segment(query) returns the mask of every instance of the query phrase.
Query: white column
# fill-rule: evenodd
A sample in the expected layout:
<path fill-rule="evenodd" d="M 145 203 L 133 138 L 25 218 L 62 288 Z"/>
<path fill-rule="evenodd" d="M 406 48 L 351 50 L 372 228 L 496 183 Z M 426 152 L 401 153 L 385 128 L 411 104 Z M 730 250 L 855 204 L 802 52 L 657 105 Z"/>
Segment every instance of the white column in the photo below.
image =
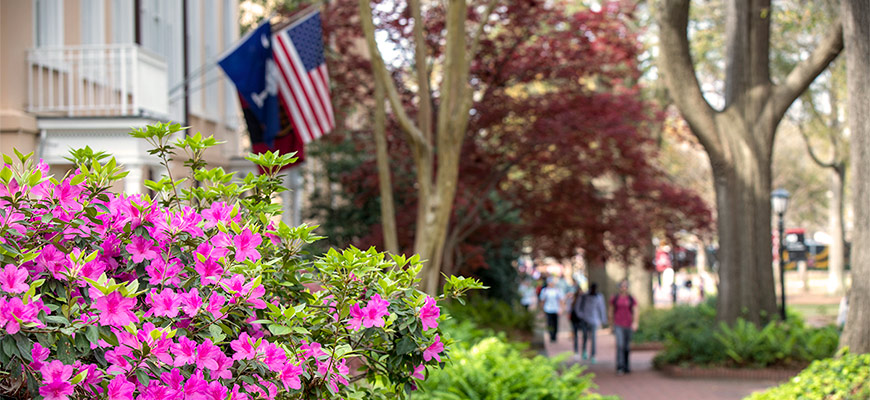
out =
<path fill-rule="evenodd" d="M 124 179 L 124 190 L 126 194 L 138 194 L 142 192 L 142 184 L 144 180 L 143 173 L 143 164 L 126 164 L 126 170 L 130 172 L 128 174 Z"/>

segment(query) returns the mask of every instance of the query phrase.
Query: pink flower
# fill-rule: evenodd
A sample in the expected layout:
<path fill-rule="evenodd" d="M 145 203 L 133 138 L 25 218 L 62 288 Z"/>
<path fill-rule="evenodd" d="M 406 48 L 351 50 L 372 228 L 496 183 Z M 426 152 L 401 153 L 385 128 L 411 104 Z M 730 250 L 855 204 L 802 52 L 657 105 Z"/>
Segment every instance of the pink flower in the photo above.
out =
<path fill-rule="evenodd" d="M 19 319 L 23 323 L 34 322 L 42 326 L 41 322 L 37 319 L 37 315 L 42 307 L 42 301 L 33 301 L 26 305 L 22 302 L 21 298 L 13 297 L 7 301 L 5 297 L 0 297 L 0 329 L 5 329 L 10 334 L 16 334 L 20 329 Z"/>
<path fill-rule="evenodd" d="M 201 261 L 197 258 L 195 262 L 194 270 L 200 275 L 200 284 L 204 285 L 216 283 L 224 273 L 224 270 L 220 263 L 214 258 L 207 258 L 203 261 Z"/>
<path fill-rule="evenodd" d="M 58 360 L 54 360 L 49 363 L 44 365 L 40 370 L 44 382 L 68 381 L 72 375 L 73 371 L 73 366 L 64 364 Z"/>
<path fill-rule="evenodd" d="M 425 377 L 423 373 L 425 372 L 425 366 L 421 363 L 420 365 L 416 366 L 411 374 L 412 377 L 418 379 L 422 380 L 426 378 Z"/>
<path fill-rule="evenodd" d="M 48 270 L 55 279 L 65 279 L 62 274 L 62 272 L 67 270 L 70 263 L 69 260 L 64 253 L 59 250 L 53 245 L 46 245 L 42 250 L 36 260 L 37 270 L 40 271 L 43 269 Z"/>
<path fill-rule="evenodd" d="M 146 271 L 149 276 L 149 284 L 154 285 L 166 284 L 173 285 L 178 285 L 180 282 L 179 274 L 181 273 L 183 267 L 180 261 L 176 257 L 164 262 L 163 258 L 158 257 L 146 266 Z"/>
<path fill-rule="evenodd" d="M 189 364 L 195 360 L 197 349 L 197 343 L 189 338 L 182 336 L 178 338 L 178 343 L 172 345 L 173 352 L 175 356 L 174 366 L 179 367 Z"/>
<path fill-rule="evenodd" d="M 309 344 L 304 340 L 302 340 L 302 344 L 299 349 L 302 351 L 303 358 L 306 359 L 310 357 L 317 359 L 322 356 L 325 356 L 326 354 L 322 349 L 321 344 L 316 342 Z"/>
<path fill-rule="evenodd" d="M 143 316 L 148 317 L 152 315 L 157 316 L 165 316 L 171 318 L 177 317 L 179 313 L 179 307 L 181 303 L 181 299 L 175 291 L 170 289 L 164 289 L 158 294 L 156 289 L 152 289 L 150 295 L 146 297 L 145 304 L 151 306 Z"/>
<path fill-rule="evenodd" d="M 263 358 L 262 360 L 270 370 L 278 372 L 282 369 L 287 358 L 286 353 L 283 349 L 272 343 L 264 340 L 261 344 L 260 348 L 264 350 Z"/>
<path fill-rule="evenodd" d="M 441 359 L 439 355 L 443 350 L 444 348 L 443 344 L 440 340 L 440 336 L 435 334 L 435 342 L 423 351 L 423 357 L 426 362 L 430 361 L 433 357 L 439 362 L 441 362 Z"/>
<path fill-rule="evenodd" d="M 74 390 L 73 386 L 69 382 L 63 381 L 56 381 L 43 384 L 39 389 L 39 393 L 43 396 L 43 400 L 68 400 L 69 396 L 73 394 Z"/>
<path fill-rule="evenodd" d="M 110 326 L 123 327 L 131 323 L 139 321 L 137 316 L 132 311 L 136 304 L 136 298 L 126 298 L 118 292 L 113 292 L 108 295 L 98 298 L 94 303 L 94 307 L 101 312 L 99 323 L 104 326 Z"/>
<path fill-rule="evenodd" d="M 29 276 L 27 269 L 23 268 L 19 268 L 12 264 L 7 264 L 4 269 L 0 270 L 0 290 L 10 293 L 21 293 L 25 292 L 29 289 L 29 285 L 26 282 Z"/>
<path fill-rule="evenodd" d="M 360 308 L 359 304 L 355 304 L 350 307 L 349 313 L 351 318 L 348 323 L 347 328 L 352 331 L 356 331 L 362 328 L 362 322 L 364 315 Z"/>
<path fill-rule="evenodd" d="M 424 305 L 420 310 L 420 317 L 422 324 L 424 332 L 425 331 L 431 328 L 437 328 L 438 324 L 437 320 L 440 315 L 440 311 L 439 307 L 435 303 L 437 302 L 432 297 L 428 296 Z"/>
<path fill-rule="evenodd" d="M 250 229 L 246 229 L 241 233 L 233 238 L 233 244 L 236 252 L 235 255 L 235 261 L 240 262 L 249 259 L 256 261 L 261 257 L 256 248 L 261 244 L 262 240 L 261 235 L 252 233 Z"/>
<path fill-rule="evenodd" d="M 208 306 L 206 307 L 206 311 L 212 314 L 216 318 L 221 318 L 225 316 L 221 313 L 221 309 L 226 302 L 226 299 L 222 294 L 212 293 L 211 297 L 210 297 Z"/>
<path fill-rule="evenodd" d="M 180 295 L 181 299 L 182 308 L 186 315 L 190 317 L 196 316 L 203 305 L 203 300 L 199 295 L 198 288 L 192 288 L 188 293 Z"/>
<path fill-rule="evenodd" d="M 389 315 L 387 308 L 390 304 L 389 301 L 384 300 L 376 293 L 370 300 L 366 307 L 362 310 L 363 314 L 363 326 L 367 328 L 370 327 L 384 327 L 385 323 L 383 318 Z"/>
<path fill-rule="evenodd" d="M 70 177 L 56 186 L 54 192 L 54 197 L 63 208 L 75 211 L 81 210 L 82 207 L 77 198 L 82 191 L 81 187 L 70 185 L 71 179 Z"/>
<path fill-rule="evenodd" d="M 132 400 L 132 395 L 135 389 L 135 385 L 127 380 L 122 376 L 119 375 L 110 381 L 107 388 L 108 396 L 108 400 Z"/>
<path fill-rule="evenodd" d="M 144 259 L 153 260 L 157 258 L 158 254 L 152 241 L 139 236 L 133 236 L 130 244 L 129 244 L 124 248 L 132 255 L 133 262 L 138 263 L 143 261 Z"/>
<path fill-rule="evenodd" d="M 222 287 L 233 295 L 233 300 L 234 300 L 242 296 L 246 293 L 245 280 L 244 276 L 240 274 L 236 274 L 231 278 L 223 282 L 220 284 Z"/>
<path fill-rule="evenodd" d="M 183 391 L 185 395 L 185 399 L 189 399 L 204 400 L 208 398 L 205 395 L 208 389 L 208 385 L 203 376 L 202 371 L 198 371 L 189 377 L 184 384 Z"/>
<path fill-rule="evenodd" d="M 234 363 L 233 359 L 220 352 L 216 360 L 218 366 L 217 369 L 213 370 L 211 375 L 213 378 L 232 379 L 232 373 L 231 369 Z"/>
<path fill-rule="evenodd" d="M 128 358 L 128 357 L 132 356 L 132 350 L 129 346 L 117 346 L 105 353 L 105 359 L 110 365 L 106 372 L 111 374 L 126 373 L 132 370 L 133 366 Z"/>
<path fill-rule="evenodd" d="M 230 347 L 237 352 L 233 356 L 233 360 L 240 360 L 244 359 L 249 360 L 256 358 L 257 349 L 255 348 L 252 340 L 247 333 L 244 332 L 239 335 L 238 339 L 230 342 Z"/>
<path fill-rule="evenodd" d="M 218 369 L 217 359 L 219 354 L 222 354 L 220 348 L 213 344 L 210 339 L 206 339 L 198 346 L 195 361 L 197 368 L 200 369 L 207 368 L 212 371 Z"/>
<path fill-rule="evenodd" d="M 229 390 L 218 381 L 213 381 L 209 383 L 206 393 L 205 400 L 225 400 Z"/>
<path fill-rule="evenodd" d="M 36 342 L 31 351 L 32 361 L 29 366 L 35 370 L 39 370 L 44 366 L 43 362 L 46 360 L 50 353 L 49 349 L 42 346 L 40 343 Z"/>
<path fill-rule="evenodd" d="M 288 392 L 292 389 L 298 390 L 301 389 L 301 383 L 300 376 L 303 372 L 303 368 L 288 362 L 283 368 L 280 373 L 279 377 L 285 388 Z"/>
<path fill-rule="evenodd" d="M 231 393 L 231 399 L 234 400 L 249 400 L 251 399 L 247 394 L 240 391 L 241 387 L 237 384 L 235 384 Z"/>
<path fill-rule="evenodd" d="M 202 215 L 205 222 L 203 226 L 204 229 L 210 229 L 216 226 L 218 222 L 228 223 L 231 219 L 230 215 L 233 207 L 223 202 L 212 203 L 211 207 L 202 211 Z"/>

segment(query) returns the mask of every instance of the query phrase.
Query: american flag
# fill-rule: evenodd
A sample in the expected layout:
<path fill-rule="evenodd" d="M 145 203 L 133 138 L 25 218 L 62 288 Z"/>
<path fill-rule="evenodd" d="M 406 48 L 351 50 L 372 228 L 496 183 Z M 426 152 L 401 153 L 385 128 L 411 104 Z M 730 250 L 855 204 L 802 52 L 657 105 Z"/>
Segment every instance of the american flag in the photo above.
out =
<path fill-rule="evenodd" d="M 329 91 L 329 81 L 323 53 L 322 35 L 320 13 L 314 12 L 273 35 L 273 56 L 279 72 L 279 98 L 304 144 L 313 141 L 332 130 L 335 126 L 333 111 Z"/>

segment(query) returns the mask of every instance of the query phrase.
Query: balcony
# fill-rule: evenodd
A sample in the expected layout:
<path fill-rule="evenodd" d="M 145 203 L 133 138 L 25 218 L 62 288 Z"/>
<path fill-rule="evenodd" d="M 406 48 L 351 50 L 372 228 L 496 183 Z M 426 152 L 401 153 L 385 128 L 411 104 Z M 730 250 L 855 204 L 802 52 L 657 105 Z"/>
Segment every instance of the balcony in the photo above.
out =
<path fill-rule="evenodd" d="M 167 66 L 162 58 L 134 44 L 90 45 L 32 49 L 28 53 L 28 84 L 29 98 L 28 111 L 43 117 L 136 117 L 165 118 L 168 114 Z"/>

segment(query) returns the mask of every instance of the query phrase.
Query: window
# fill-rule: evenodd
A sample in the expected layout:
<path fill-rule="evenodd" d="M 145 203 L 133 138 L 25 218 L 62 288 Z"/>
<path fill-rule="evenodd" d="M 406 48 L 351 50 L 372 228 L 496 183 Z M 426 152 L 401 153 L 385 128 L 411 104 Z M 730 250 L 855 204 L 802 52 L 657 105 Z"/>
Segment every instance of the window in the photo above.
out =
<path fill-rule="evenodd" d="M 134 0 L 112 0 L 111 6 L 112 20 L 111 18 L 112 30 L 112 43 L 121 44 L 130 44 L 134 43 L 135 16 L 133 11 L 134 5 Z"/>
<path fill-rule="evenodd" d="M 35 47 L 57 47 L 63 45 L 63 0 L 35 0 L 34 15 L 35 22 L 34 24 L 35 30 L 34 34 L 35 42 Z"/>
<path fill-rule="evenodd" d="M 217 8 L 213 4 L 205 8 L 203 20 L 204 28 L 203 44 L 204 50 L 204 59 L 190 66 L 197 68 L 202 68 L 206 71 L 205 76 L 205 109 L 206 117 L 215 121 L 219 120 L 218 94 L 219 76 L 218 68 L 213 65 L 219 53 L 219 42 L 218 25 L 220 21 L 217 15 Z M 196 42 L 194 46 L 199 45 Z"/>
<path fill-rule="evenodd" d="M 105 15 L 105 4 L 103 0 L 81 0 L 81 38 L 82 44 L 87 45 L 105 44 L 105 26 L 106 22 Z"/>
<path fill-rule="evenodd" d="M 223 35 L 223 51 L 225 51 L 234 45 L 239 38 L 238 4 L 238 0 L 224 0 L 224 5 L 223 9 L 224 15 L 224 23 L 222 27 Z M 224 79 L 225 91 L 224 89 L 225 118 L 224 122 L 233 129 L 236 129 L 238 125 L 237 93 L 234 85 L 229 79 Z"/>

